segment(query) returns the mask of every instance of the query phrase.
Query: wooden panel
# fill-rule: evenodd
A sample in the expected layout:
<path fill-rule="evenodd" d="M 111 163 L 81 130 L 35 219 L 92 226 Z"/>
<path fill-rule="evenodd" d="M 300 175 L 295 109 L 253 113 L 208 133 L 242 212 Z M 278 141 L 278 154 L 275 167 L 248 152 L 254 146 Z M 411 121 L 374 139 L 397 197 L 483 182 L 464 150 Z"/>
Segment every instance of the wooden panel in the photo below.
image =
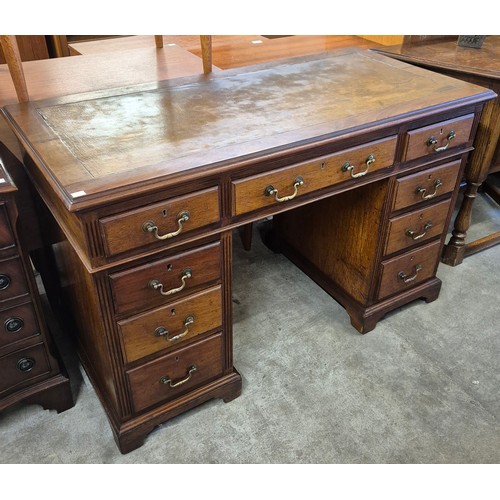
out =
<path fill-rule="evenodd" d="M 110 314 L 110 310 L 108 294 L 102 293 L 101 280 L 96 280 L 94 275 L 88 273 L 85 267 L 72 247 L 66 240 L 52 246 L 57 267 L 57 275 L 69 278 L 62 281 L 58 298 L 65 309 L 71 312 L 73 323 L 71 332 L 78 346 L 79 352 L 84 360 L 91 359 L 91 364 L 85 366 L 91 373 L 92 380 L 98 385 L 100 394 L 105 398 L 107 404 L 114 408 L 117 414 L 122 415 L 127 413 L 127 409 L 120 404 L 121 389 L 115 378 L 115 369 L 113 357 L 108 349 L 108 339 L 105 333 L 112 321 L 107 319 Z M 46 281 L 50 282 L 51 275 Z M 60 286 L 56 279 L 56 286 Z"/>
<path fill-rule="evenodd" d="M 166 304 L 174 300 L 201 285 L 219 280 L 221 275 L 221 254 L 220 243 L 219 242 L 204 247 L 150 262 L 132 269 L 112 274 L 109 277 L 114 298 L 114 307 L 117 314 L 136 312 Z M 163 292 L 179 288 L 185 283 L 184 288 L 180 291 L 164 297 L 159 291 L 150 287 L 151 280 L 158 280 L 163 286 Z M 191 270 L 191 278 L 182 279 L 187 269 Z"/>
<path fill-rule="evenodd" d="M 46 59 L 49 57 L 46 40 L 44 35 L 16 35 L 16 37 L 22 61 L 31 61 L 35 60 Z M 0 64 L 4 64 L 6 61 L 1 48 L 0 49 Z"/>
<path fill-rule="evenodd" d="M 397 179 L 393 210 L 398 210 L 417 203 L 425 201 L 425 196 L 429 200 L 450 192 L 454 190 L 456 183 L 461 161 L 456 161 Z"/>
<path fill-rule="evenodd" d="M 377 261 L 376 253 L 385 197 L 387 192 L 388 180 L 370 184 L 288 212 L 275 217 L 279 238 L 289 245 L 308 262 L 338 287 L 362 304 L 366 304 L 369 298 L 372 274 Z"/>
<path fill-rule="evenodd" d="M 437 236 L 441 235 L 445 227 L 451 200 L 449 199 L 439 203 L 396 217 L 390 219 L 389 224 L 388 236 L 384 254 L 387 255 L 411 246 L 418 243 L 422 243 Z"/>
<path fill-rule="evenodd" d="M 157 227 L 159 236 L 177 232 L 180 226 L 178 220 L 182 214 L 187 213 L 188 221 L 181 222 L 182 228 L 180 233 L 172 237 L 175 240 L 181 239 L 187 233 L 193 230 L 219 221 L 220 216 L 218 187 L 208 190 L 194 193 L 184 196 L 166 200 L 158 203 L 120 214 L 100 219 L 100 223 L 104 237 L 105 247 L 107 256 L 124 252 L 128 250 L 140 248 L 158 241 L 155 237 L 153 232 L 144 231 L 144 223 L 151 222 Z M 162 246 L 167 247 L 171 238 L 162 241 Z"/>
<path fill-rule="evenodd" d="M 382 272 L 380 288 L 378 296 L 379 301 L 391 295 L 405 290 L 434 276 L 439 260 L 441 245 L 440 240 L 430 244 L 386 261 L 382 263 Z M 422 267 L 419 271 L 417 266 Z"/>
<path fill-rule="evenodd" d="M 406 149 L 403 158 L 407 161 L 431 154 L 436 154 L 441 151 L 447 150 L 465 144 L 469 141 L 473 122 L 475 116 L 471 114 L 460 118 L 456 118 L 409 131 L 406 137 Z M 450 140 L 450 134 L 455 134 L 454 138 Z M 435 144 L 431 143 L 432 138 L 437 142 Z"/>
<path fill-rule="evenodd" d="M 15 245 L 14 237 L 7 213 L 5 204 L 0 203 L 0 250 L 4 249 L 9 248 Z"/>
<path fill-rule="evenodd" d="M 154 404 L 170 400 L 222 374 L 223 368 L 223 349 L 222 334 L 220 333 L 209 338 L 176 351 L 140 367 L 126 372 L 130 384 L 133 403 L 135 411 L 140 411 Z M 172 385 L 179 384 L 175 387 L 171 387 L 169 383 L 162 383 L 166 379 L 170 380 Z M 197 369 L 188 375 L 193 366 Z"/>
<path fill-rule="evenodd" d="M 220 286 L 171 303 L 155 310 L 118 322 L 119 331 L 122 337 L 122 344 L 126 361 L 131 362 L 153 353 L 169 348 L 205 332 L 219 328 L 222 324 L 222 307 L 221 288 Z M 192 323 L 186 323 L 187 318 L 192 318 Z M 158 330 L 163 329 L 161 336 L 157 334 Z"/>
<path fill-rule="evenodd" d="M 261 208 L 279 204 L 274 194 L 268 196 L 266 190 L 269 185 L 278 190 L 278 197 L 294 194 L 294 182 L 300 176 L 303 180 L 303 184 L 298 187 L 296 197 L 351 179 L 351 172 L 342 168 L 347 161 L 354 167 L 353 172 L 356 175 L 368 169 L 369 174 L 393 165 L 396 143 L 396 136 L 384 139 L 366 144 L 317 159 L 311 162 L 306 162 L 232 182 L 233 192 L 233 215 L 239 215 Z M 375 158 L 374 164 L 366 165 L 371 154 Z"/>

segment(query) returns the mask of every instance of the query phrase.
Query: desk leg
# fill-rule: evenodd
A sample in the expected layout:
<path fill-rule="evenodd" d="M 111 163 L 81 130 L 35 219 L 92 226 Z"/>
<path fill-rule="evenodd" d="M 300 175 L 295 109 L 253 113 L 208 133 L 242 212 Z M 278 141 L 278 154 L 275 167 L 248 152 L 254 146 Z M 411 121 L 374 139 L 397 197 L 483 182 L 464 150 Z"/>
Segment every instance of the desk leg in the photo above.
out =
<path fill-rule="evenodd" d="M 472 207 L 479 188 L 487 176 L 500 133 L 500 109 L 499 98 L 486 103 L 480 120 L 476 137 L 475 148 L 465 170 L 465 176 L 467 184 L 459 211 L 455 220 L 451 238 L 444 249 L 442 259 L 443 263 L 453 266 L 459 265 L 463 260 L 466 254 L 466 241 L 467 231 L 470 227 Z"/>

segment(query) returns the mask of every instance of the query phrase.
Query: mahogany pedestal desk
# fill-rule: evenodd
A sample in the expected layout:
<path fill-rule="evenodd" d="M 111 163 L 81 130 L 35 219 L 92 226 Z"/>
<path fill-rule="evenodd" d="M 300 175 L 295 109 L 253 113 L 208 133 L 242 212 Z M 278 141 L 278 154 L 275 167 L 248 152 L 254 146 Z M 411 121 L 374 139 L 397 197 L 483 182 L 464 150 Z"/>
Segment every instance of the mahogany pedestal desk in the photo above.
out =
<path fill-rule="evenodd" d="M 492 91 L 417 68 L 370 52 L 346 50 L 197 77 L 8 106 L 4 112 L 25 150 L 26 170 L 53 219 L 50 243 L 60 280 L 61 294 L 74 318 L 80 358 L 104 406 L 120 450 L 125 453 L 141 445 L 146 435 L 157 425 L 215 396 L 228 401 L 241 394 L 241 377 L 233 366 L 231 288 L 233 229 L 272 215 L 279 244 L 285 253 L 344 306 L 359 332 L 369 332 L 387 312 L 421 297 L 430 302 L 438 297 L 441 284 L 436 272 L 464 164 L 472 146 L 483 104 L 496 96 Z"/>
<path fill-rule="evenodd" d="M 450 265 L 459 265 L 466 256 L 500 243 L 500 232 L 485 236 L 475 241 L 466 243 L 467 231 L 470 227 L 473 204 L 480 186 L 498 203 L 500 203 L 500 191 L 487 181 L 487 175 L 500 172 L 500 96 L 486 104 L 474 145 L 474 151 L 465 169 L 465 179 L 467 184 L 459 211 L 455 220 L 451 239 L 444 248 L 443 262 Z M 372 49 L 381 54 L 491 89 L 498 94 L 500 90 L 500 36 L 487 36 L 481 48 L 459 47 L 456 40 L 447 39 L 406 44 L 378 49 Z"/>

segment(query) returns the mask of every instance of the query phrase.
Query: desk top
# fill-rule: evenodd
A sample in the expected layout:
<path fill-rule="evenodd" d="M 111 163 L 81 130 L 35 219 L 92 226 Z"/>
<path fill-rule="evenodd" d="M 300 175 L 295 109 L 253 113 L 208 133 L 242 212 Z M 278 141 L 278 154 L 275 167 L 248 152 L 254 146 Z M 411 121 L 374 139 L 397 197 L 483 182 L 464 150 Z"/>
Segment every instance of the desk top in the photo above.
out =
<path fill-rule="evenodd" d="M 254 161 L 290 148 L 346 137 L 424 116 L 437 111 L 480 102 L 494 97 L 494 93 L 481 87 L 440 75 L 367 51 L 349 49 L 208 75 L 171 80 L 137 87 L 117 89 L 7 106 L 5 112 L 15 131 L 44 176 L 70 211 L 97 205 L 105 197 L 109 201 L 140 193 L 141 190 L 159 188 L 209 175 L 220 175 L 237 162 Z"/>

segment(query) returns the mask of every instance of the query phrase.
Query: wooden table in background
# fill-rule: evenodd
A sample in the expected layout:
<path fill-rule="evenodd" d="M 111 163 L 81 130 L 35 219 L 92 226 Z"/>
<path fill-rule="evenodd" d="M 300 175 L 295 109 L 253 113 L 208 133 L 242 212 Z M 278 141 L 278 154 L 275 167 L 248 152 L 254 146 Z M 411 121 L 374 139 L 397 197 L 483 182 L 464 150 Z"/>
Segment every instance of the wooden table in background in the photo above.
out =
<path fill-rule="evenodd" d="M 455 220 L 451 238 L 444 250 L 442 262 L 454 266 L 460 264 L 466 256 L 500 243 L 500 231 L 489 235 L 466 244 L 467 231 L 470 226 L 473 203 L 481 186 L 496 202 L 500 204 L 500 192 L 487 182 L 487 176 L 500 171 L 500 144 L 498 140 L 500 132 L 500 98 L 498 97 L 486 105 L 481 118 L 474 145 L 475 149 L 465 170 L 465 177 L 467 184 L 459 211 Z M 487 36 L 481 49 L 458 46 L 456 40 L 447 39 L 411 44 L 405 44 L 374 49 L 378 53 L 444 74 L 492 89 L 496 94 L 500 94 L 500 36 Z"/>

